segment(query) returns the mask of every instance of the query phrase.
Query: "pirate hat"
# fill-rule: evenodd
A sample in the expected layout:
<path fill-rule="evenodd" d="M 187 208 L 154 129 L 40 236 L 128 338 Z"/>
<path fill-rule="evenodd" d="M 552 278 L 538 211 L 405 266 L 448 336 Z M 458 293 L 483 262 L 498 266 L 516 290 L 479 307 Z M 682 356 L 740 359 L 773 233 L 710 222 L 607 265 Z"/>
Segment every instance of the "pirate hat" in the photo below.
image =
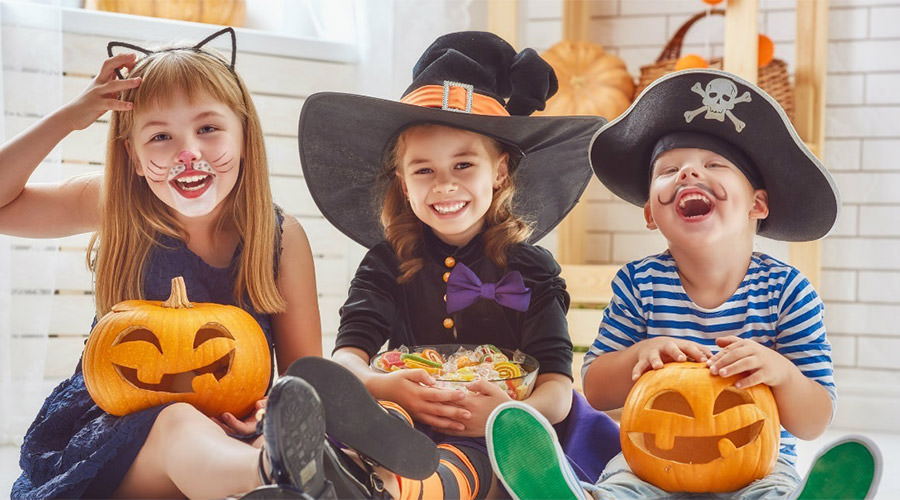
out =
<path fill-rule="evenodd" d="M 657 80 L 645 89 L 625 113 L 599 130 L 591 142 L 591 164 L 596 175 L 612 192 L 631 203 L 641 206 L 648 200 L 651 162 L 662 141 L 679 142 L 678 137 L 691 136 L 698 144 L 677 146 L 711 149 L 736 163 L 756 187 L 766 188 L 768 194 L 769 216 L 761 222 L 758 234 L 774 239 L 788 241 L 811 241 L 825 236 L 835 224 L 840 208 L 839 193 L 829 173 L 798 136 L 783 110 L 772 97 L 758 87 L 730 73 L 711 69 L 692 69 L 669 74 Z M 708 143 L 730 152 L 718 151 Z"/>
<path fill-rule="evenodd" d="M 512 203 L 514 212 L 532 224 L 533 231 L 529 241 L 536 241 L 551 231 L 575 205 L 591 177 L 586 152 L 593 133 L 606 121 L 599 117 L 529 117 L 530 112 L 543 108 L 546 100 L 557 91 L 557 80 L 552 68 L 531 48 L 518 53 L 504 40 L 488 32 L 459 32 L 441 36 L 427 48 L 413 69 L 413 81 L 399 101 L 343 93 L 325 92 L 311 95 L 305 101 L 299 119 L 299 146 L 302 169 L 314 201 L 327 219 L 339 230 L 362 245 L 370 248 L 384 239 L 379 203 L 387 185 L 383 175 L 383 158 L 399 133 L 410 126 L 431 123 L 477 132 L 507 145 L 519 159 L 518 165 L 509 173 L 518 190 Z"/>

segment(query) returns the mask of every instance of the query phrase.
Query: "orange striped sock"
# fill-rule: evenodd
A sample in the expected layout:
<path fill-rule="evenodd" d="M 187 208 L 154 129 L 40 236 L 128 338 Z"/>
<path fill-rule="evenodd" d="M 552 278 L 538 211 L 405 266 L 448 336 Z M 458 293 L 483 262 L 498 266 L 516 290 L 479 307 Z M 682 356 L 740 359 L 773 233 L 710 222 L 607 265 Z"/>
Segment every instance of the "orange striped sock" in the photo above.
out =
<path fill-rule="evenodd" d="M 420 481 L 397 476 L 400 487 L 400 500 L 449 499 L 473 500 L 479 486 L 479 478 L 469 459 L 455 446 L 444 444 L 438 445 L 439 451 L 443 450 L 437 471 L 430 477 Z"/>
<path fill-rule="evenodd" d="M 409 423 L 410 426 L 414 426 L 411 416 L 398 404 L 394 402 L 385 400 L 379 400 L 379 404 L 391 413 L 395 413 Z"/>

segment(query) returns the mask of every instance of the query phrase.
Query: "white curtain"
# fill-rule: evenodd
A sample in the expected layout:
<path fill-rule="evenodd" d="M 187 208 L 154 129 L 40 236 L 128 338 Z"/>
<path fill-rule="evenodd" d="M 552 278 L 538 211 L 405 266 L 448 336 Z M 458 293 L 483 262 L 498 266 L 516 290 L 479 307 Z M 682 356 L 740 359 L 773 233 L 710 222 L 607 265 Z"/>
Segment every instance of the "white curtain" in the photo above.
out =
<path fill-rule="evenodd" d="M 56 261 L 59 246 L 56 240 L 37 240 L 0 236 L 0 406 L 0 444 L 18 444 L 51 388 L 53 381 L 45 382 L 44 371 L 55 285 Z M 0 5 L 0 23 L 2 27 L 2 40 L 0 44 L 0 65 L 3 69 L 0 132 L 4 142 L 60 105 L 62 90 L 62 55 L 60 11 L 56 8 L 16 2 L 5 2 Z M 55 151 L 38 168 L 31 179 L 38 181 L 57 181 L 60 177 L 59 154 Z"/>

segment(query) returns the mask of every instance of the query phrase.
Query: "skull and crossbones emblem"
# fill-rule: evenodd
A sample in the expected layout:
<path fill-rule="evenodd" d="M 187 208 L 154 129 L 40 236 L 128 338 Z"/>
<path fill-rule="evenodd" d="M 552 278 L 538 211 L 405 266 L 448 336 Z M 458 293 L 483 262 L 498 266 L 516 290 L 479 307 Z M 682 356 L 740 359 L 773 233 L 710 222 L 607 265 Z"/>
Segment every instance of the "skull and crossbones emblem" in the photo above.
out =
<path fill-rule="evenodd" d="M 737 97 L 738 89 L 734 82 L 725 78 L 716 78 L 707 83 L 705 88 L 698 81 L 690 89 L 703 97 L 702 102 L 703 106 L 697 109 L 685 112 L 684 117 L 688 124 L 698 115 L 705 112 L 704 119 L 714 119 L 723 123 L 726 116 L 733 122 L 737 132 L 741 132 L 746 124 L 735 116 L 732 111 L 736 104 L 751 101 L 751 94 L 745 91 L 741 96 Z"/>

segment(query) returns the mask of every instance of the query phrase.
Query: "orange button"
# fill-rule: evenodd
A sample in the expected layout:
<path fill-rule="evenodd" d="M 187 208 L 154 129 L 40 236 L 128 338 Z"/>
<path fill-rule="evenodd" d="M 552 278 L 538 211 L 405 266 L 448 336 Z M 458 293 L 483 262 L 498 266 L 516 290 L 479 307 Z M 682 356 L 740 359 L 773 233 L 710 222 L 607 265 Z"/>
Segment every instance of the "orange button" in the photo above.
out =
<path fill-rule="evenodd" d="M 448 282 L 450 276 L 450 272 L 448 271 L 443 274 L 442 278 L 445 283 Z"/>
<path fill-rule="evenodd" d="M 449 329 L 453 328 L 454 324 L 454 323 L 453 319 L 448 317 L 443 320 L 443 324 L 444 328 Z"/>
<path fill-rule="evenodd" d="M 452 268 L 455 266 L 456 262 L 454 257 L 450 256 L 444 260 L 445 267 Z"/>

